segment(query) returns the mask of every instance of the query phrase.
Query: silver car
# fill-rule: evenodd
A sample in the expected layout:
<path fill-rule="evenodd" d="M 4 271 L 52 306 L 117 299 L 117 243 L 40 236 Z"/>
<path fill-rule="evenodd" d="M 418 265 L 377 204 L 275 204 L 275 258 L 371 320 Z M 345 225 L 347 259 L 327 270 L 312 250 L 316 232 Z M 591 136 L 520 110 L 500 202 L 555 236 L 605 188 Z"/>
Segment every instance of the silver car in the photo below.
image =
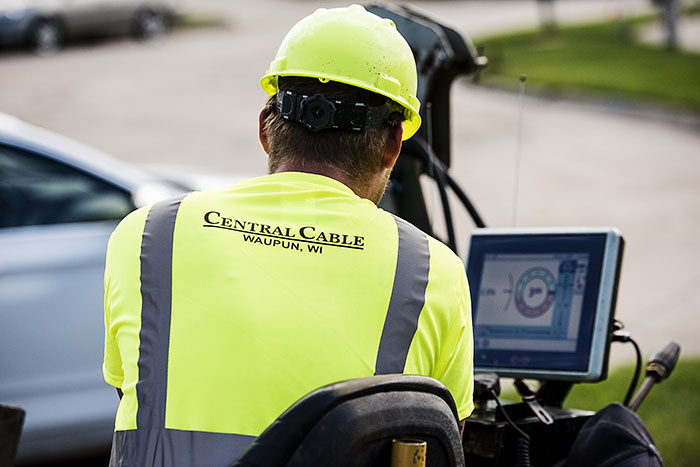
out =
<path fill-rule="evenodd" d="M 116 392 L 103 381 L 101 370 L 103 350 L 103 270 L 108 237 L 120 219 L 135 208 L 178 193 L 206 186 L 222 185 L 226 177 L 192 178 L 174 182 L 132 165 L 123 163 L 104 154 L 4 114 L 0 114 L 0 403 L 24 408 L 27 414 L 18 452 L 18 460 L 37 459 L 110 445 L 118 400 Z"/>
<path fill-rule="evenodd" d="M 147 39 L 163 34 L 169 26 L 175 9 L 174 0 L 1 0 L 0 5 L 0 45 L 14 45 L 27 44 L 39 52 L 49 52 L 57 49 L 65 40 L 89 36 L 100 36 L 131 33 L 141 38 Z"/>

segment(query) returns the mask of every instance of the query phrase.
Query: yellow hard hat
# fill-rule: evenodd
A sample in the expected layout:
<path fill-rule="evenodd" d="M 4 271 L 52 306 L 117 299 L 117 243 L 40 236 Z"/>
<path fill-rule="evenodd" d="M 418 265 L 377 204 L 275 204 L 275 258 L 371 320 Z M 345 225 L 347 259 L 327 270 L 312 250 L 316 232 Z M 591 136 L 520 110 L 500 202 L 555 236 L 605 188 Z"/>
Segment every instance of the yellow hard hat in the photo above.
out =
<path fill-rule="evenodd" d="M 323 82 L 332 80 L 365 89 L 385 96 L 400 105 L 405 117 L 403 139 L 408 139 L 417 131 L 421 123 L 419 112 L 420 102 L 416 96 L 417 84 L 417 74 L 415 60 L 408 44 L 400 34 L 391 20 L 382 18 L 368 12 L 360 4 L 344 8 L 319 9 L 296 24 L 284 38 L 267 72 L 261 80 L 262 88 L 271 96 L 278 92 L 278 77 L 283 76 L 314 77 Z"/>

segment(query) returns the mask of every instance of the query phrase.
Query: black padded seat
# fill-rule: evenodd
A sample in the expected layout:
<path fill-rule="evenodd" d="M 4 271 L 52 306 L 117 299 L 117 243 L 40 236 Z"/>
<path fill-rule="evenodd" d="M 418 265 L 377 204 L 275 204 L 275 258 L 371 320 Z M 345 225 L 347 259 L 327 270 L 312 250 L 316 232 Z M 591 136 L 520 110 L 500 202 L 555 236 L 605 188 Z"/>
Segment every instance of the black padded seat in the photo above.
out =
<path fill-rule="evenodd" d="M 427 441 L 427 466 L 464 467 L 464 457 L 460 437 L 457 412 L 453 398 L 445 386 L 432 378 L 409 375 L 384 375 L 350 380 L 325 386 L 300 399 L 267 428 L 234 463 L 234 467 L 367 466 L 390 466 L 392 439 L 409 438 Z"/>

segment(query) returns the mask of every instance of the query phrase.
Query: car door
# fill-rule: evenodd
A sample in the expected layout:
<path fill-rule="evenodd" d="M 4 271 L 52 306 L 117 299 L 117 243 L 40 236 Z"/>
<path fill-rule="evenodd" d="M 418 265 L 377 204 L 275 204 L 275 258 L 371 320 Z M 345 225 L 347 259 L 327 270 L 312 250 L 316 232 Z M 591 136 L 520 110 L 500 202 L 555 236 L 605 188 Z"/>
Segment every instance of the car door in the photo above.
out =
<path fill-rule="evenodd" d="M 94 175 L 37 153 L 13 146 L 0 144 L 0 402 L 23 407 L 27 412 L 18 458 L 24 459 L 74 448 L 87 448 L 109 442 L 118 400 L 115 391 L 104 383 L 101 373 L 103 346 L 103 270 L 108 237 L 120 219 L 133 209 L 129 192 Z"/>
<path fill-rule="evenodd" d="M 57 5 L 58 10 L 57 14 L 62 18 L 67 29 L 68 34 L 75 37 L 91 33 L 100 28 L 106 19 L 102 13 L 103 5 L 106 0 L 61 0 Z"/>

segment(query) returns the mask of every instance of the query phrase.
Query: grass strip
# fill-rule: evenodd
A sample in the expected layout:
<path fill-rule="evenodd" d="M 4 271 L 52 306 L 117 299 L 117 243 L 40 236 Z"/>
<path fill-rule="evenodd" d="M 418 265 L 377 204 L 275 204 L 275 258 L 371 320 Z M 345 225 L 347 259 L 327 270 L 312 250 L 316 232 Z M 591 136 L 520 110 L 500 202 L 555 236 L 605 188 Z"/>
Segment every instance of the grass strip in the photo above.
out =
<path fill-rule="evenodd" d="M 664 465 L 680 467 L 696 467 L 700 458 L 700 424 L 700 357 L 681 359 L 669 379 L 658 384 L 653 388 L 637 413 L 646 424 L 664 459 Z M 625 394 L 633 373 L 633 365 L 616 368 L 605 382 L 594 384 L 580 384 L 575 386 L 565 403 L 565 407 L 593 410 L 597 410 L 614 401 L 621 401 Z"/>
<path fill-rule="evenodd" d="M 598 97 L 635 100 L 663 106 L 700 112 L 700 54 L 649 46 L 638 42 L 635 36 L 638 27 L 650 21 L 649 17 L 632 20 L 608 21 L 601 23 L 526 31 L 481 39 L 474 42 L 484 45 L 484 53 L 489 59 L 489 67 L 481 73 L 482 84 L 516 90 L 520 75 L 526 75 L 528 91 L 558 95 L 588 95 Z"/>
<path fill-rule="evenodd" d="M 213 14 L 203 13 L 184 13 L 182 14 L 176 14 L 173 18 L 173 27 L 180 29 L 191 29 L 212 28 L 225 29 L 230 26 L 228 22 L 225 18 Z"/>

